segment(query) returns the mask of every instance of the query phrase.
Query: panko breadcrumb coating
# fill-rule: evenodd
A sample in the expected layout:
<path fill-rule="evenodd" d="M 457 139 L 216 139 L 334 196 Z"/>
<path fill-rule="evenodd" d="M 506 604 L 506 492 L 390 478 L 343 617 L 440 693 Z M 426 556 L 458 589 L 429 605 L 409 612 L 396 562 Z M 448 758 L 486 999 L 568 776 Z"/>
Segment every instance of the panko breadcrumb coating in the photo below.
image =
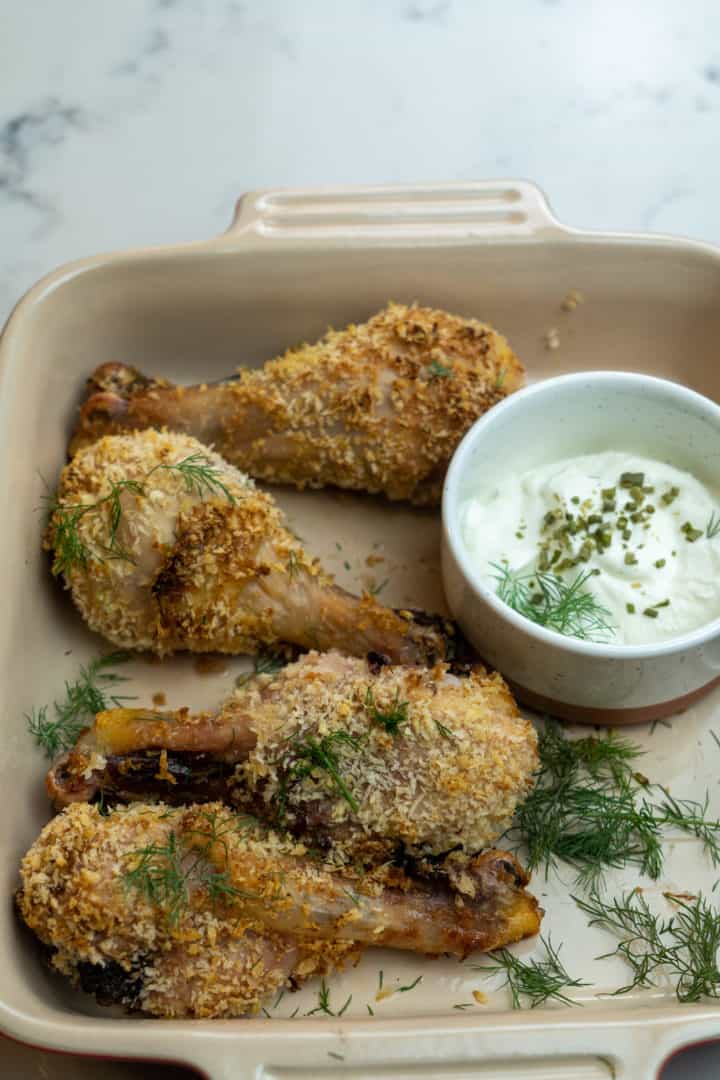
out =
<path fill-rule="evenodd" d="M 55 554 L 54 572 L 62 572 L 76 604 L 91 628 L 119 647 L 166 654 L 183 649 L 198 652 L 250 653 L 281 643 L 325 649 L 335 647 L 351 654 L 377 650 L 397 661 L 413 663 L 445 655 L 450 624 L 419 621 L 410 613 L 396 613 L 368 595 L 357 598 L 337 588 L 285 526 L 282 514 L 270 496 L 256 489 L 255 483 L 191 436 L 145 430 L 134 434 L 108 436 L 80 451 L 62 472 L 45 543 Z M 204 467 L 205 482 L 180 468 L 189 461 Z"/>
<path fill-rule="evenodd" d="M 524 889 L 527 878 L 510 854 L 494 852 L 479 857 L 467 870 L 478 879 L 477 900 L 464 899 L 447 888 L 417 882 L 391 867 L 376 875 L 340 874 L 310 857 L 304 847 L 261 829 L 256 823 L 217 804 L 177 809 L 139 804 L 102 815 L 97 808 L 79 802 L 50 822 L 22 861 L 17 905 L 20 915 L 50 951 L 52 966 L 107 1002 L 112 1000 L 157 1016 L 230 1017 L 258 1011 L 264 997 L 337 966 L 366 944 L 463 956 L 471 951 L 492 949 L 537 932 L 541 918 L 537 903 Z"/>
<path fill-rule="evenodd" d="M 179 388 L 163 379 L 148 378 L 130 367 L 116 363 L 104 364 L 89 378 L 88 391 L 70 446 L 71 454 L 106 434 L 152 427 L 184 432 L 214 446 L 230 463 L 265 482 L 293 484 L 300 488 L 333 485 L 428 505 L 438 503 L 449 459 L 466 431 L 487 409 L 523 384 L 525 371 L 503 336 L 484 323 L 430 308 L 391 303 L 367 322 L 327 333 L 320 342 L 292 349 L 258 369 L 241 369 L 235 381 Z"/>
<path fill-rule="evenodd" d="M 381 665 L 371 660 L 311 652 L 273 677 L 260 674 L 237 691 L 216 714 L 163 713 L 125 708 L 103 711 L 73 749 L 50 770 L 47 786 L 57 806 L 103 794 L 108 798 L 146 798 L 154 794 L 173 802 L 188 798 L 221 797 L 230 804 L 244 807 L 320 849 L 338 863 L 378 864 L 398 856 L 438 856 L 458 847 L 470 855 L 494 843 L 507 827 L 518 804 L 529 792 L 538 763 L 537 740 L 533 725 L 521 716 L 503 678 L 477 667 L 460 677 L 444 662 L 431 669 Z"/>
<path fill-rule="evenodd" d="M 344 862 L 378 863 L 402 852 L 411 856 L 440 855 L 457 847 L 470 854 L 490 846 L 508 827 L 517 805 L 529 792 L 538 763 L 536 730 L 522 715 L 502 678 L 478 668 L 459 678 L 443 663 L 431 669 L 385 666 L 372 674 L 366 660 L 313 652 L 280 672 L 274 680 L 259 678 L 238 691 L 225 710 L 237 709 L 249 716 L 258 741 L 239 771 L 244 782 L 237 794 L 238 801 L 248 789 L 253 809 Z M 340 790 L 331 770 L 317 766 L 307 769 L 308 746 L 324 744 L 331 747 L 345 791 Z"/>

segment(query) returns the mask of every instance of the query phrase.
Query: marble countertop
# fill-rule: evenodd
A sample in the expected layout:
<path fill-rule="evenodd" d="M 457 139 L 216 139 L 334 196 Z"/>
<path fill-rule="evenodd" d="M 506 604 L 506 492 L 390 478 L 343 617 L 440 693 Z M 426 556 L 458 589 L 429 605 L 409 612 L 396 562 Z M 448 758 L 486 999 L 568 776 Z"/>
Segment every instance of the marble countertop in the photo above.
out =
<path fill-rule="evenodd" d="M 237 195 L 255 187 L 324 183 L 367 183 L 527 177 L 543 187 L 560 219 L 576 226 L 679 233 L 720 244 L 720 6 L 713 0 L 603 0 L 518 0 L 503 4 L 461 0 L 371 0 L 354 4 L 325 0 L 72 0 L 36 0 L 31 4 L 5 4 L 0 39 L 0 322 L 31 283 L 58 264 L 97 251 L 204 238 L 227 227 Z M 2 1077 L 103 1077 L 180 1076 L 172 1069 L 74 1062 L 0 1043 Z M 671 1065 L 662 1080 L 720 1075 L 720 1049 L 705 1048 Z"/>

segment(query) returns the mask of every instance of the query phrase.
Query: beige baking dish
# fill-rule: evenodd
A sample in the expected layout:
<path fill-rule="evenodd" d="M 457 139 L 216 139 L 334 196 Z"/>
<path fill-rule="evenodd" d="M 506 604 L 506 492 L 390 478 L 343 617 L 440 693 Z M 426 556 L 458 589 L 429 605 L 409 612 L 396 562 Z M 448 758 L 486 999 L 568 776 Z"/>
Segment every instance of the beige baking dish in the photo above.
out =
<path fill-rule="evenodd" d="M 494 182 L 436 186 L 271 192 L 246 196 L 228 233 L 209 242 L 93 258 L 60 269 L 35 286 L 13 313 L 1 340 L 0 429 L 4 516 L 0 545 L 5 584 L 0 633 L 2 755 L 0 761 L 2 871 L 0 1027 L 17 1039 L 63 1051 L 186 1061 L 217 1080 L 241 1078 L 440 1077 L 650 1078 L 674 1048 L 720 1034 L 720 1011 L 708 1005 L 681 1008 L 668 990 L 638 992 L 618 1000 L 601 996 L 623 980 L 624 970 L 592 959 L 611 946 L 602 931 L 588 931 L 560 880 L 533 883 L 547 911 L 546 924 L 573 974 L 594 982 L 578 995 L 584 1006 L 512 1013 L 507 997 L 466 964 L 372 953 L 330 985 L 335 1005 L 354 995 L 343 1018 L 302 1017 L 318 1000 L 312 986 L 262 1018 L 229 1022 L 161 1022 L 103 1014 L 42 969 L 32 943 L 19 932 L 10 903 L 19 858 L 49 814 L 41 783 L 45 765 L 26 733 L 22 713 L 61 694 L 63 681 L 102 644 L 88 633 L 52 582 L 39 546 L 43 477 L 52 483 L 63 460 L 67 430 L 84 376 L 100 360 L 118 359 L 182 381 L 222 377 L 239 364 L 256 364 L 299 339 L 315 339 L 326 327 L 364 318 L 389 298 L 419 301 L 488 320 L 507 334 L 534 379 L 565 371 L 606 368 L 647 371 L 680 380 L 717 400 L 720 394 L 717 342 L 720 338 L 720 253 L 707 246 L 673 239 L 583 233 L 560 226 L 532 184 Z M 285 493 L 280 499 L 306 542 L 348 586 L 386 583 L 382 596 L 391 602 L 439 608 L 439 516 L 350 495 Z M 682 797 L 715 780 L 715 746 L 707 740 L 720 706 L 717 692 L 665 728 L 637 730 L 649 751 L 643 770 Z M 202 676 L 183 657 L 157 667 L 134 661 L 127 670 L 140 705 L 162 688 L 170 705 L 212 706 L 231 686 L 241 660 Z M 692 841 L 670 844 L 666 877 L 653 888 L 710 888 L 714 877 Z M 384 969 L 386 987 L 404 985 L 423 974 L 419 987 L 377 1003 L 378 969 Z M 580 289 L 586 300 L 573 311 L 562 311 L 561 302 L 570 289 Z M 457 1010 L 480 987 L 488 991 L 488 1003 Z M 370 568 L 364 558 L 379 550 L 386 563 Z"/>

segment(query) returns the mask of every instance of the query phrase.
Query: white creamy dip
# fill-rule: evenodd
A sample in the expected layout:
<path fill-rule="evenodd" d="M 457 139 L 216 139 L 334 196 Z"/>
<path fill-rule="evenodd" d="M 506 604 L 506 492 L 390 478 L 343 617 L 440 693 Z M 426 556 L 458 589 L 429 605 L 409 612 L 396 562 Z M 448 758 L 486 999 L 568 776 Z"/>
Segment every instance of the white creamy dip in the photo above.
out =
<path fill-rule="evenodd" d="M 690 474 L 663 463 L 620 451 L 576 457 L 516 474 L 479 481 L 475 493 L 460 506 L 461 535 L 468 553 L 488 585 L 521 613 L 565 634 L 616 644 L 647 644 L 679 636 L 720 617 L 720 498 Z M 581 578 L 580 586 L 568 598 L 567 590 Z"/>

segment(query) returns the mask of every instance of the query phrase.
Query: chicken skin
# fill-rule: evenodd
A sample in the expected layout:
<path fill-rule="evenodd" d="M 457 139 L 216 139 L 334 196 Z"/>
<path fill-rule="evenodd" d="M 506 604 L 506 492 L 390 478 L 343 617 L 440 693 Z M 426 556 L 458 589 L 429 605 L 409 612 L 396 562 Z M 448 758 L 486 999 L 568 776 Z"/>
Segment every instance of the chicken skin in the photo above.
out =
<path fill-rule="evenodd" d="M 321 850 L 336 864 L 375 865 L 397 857 L 437 857 L 456 848 L 469 855 L 493 844 L 508 826 L 518 804 L 530 790 L 538 763 L 536 735 L 532 724 L 521 716 L 502 678 L 479 667 L 459 675 L 443 662 L 432 668 L 387 666 L 371 660 L 312 652 L 273 676 L 259 675 L 237 690 L 216 715 L 166 714 L 119 708 L 98 714 L 95 724 L 48 774 L 48 789 L 58 807 L 99 795 L 112 799 L 159 797 L 169 801 L 215 797 L 247 810 Z"/>
<path fill-rule="evenodd" d="M 102 364 L 89 379 L 88 390 L 70 445 L 71 454 L 108 434 L 154 427 L 181 432 L 212 446 L 239 469 L 264 482 L 293 484 L 300 488 L 332 485 L 426 505 L 438 503 L 449 459 L 466 431 L 487 409 L 523 384 L 524 369 L 504 338 L 486 324 L 423 307 L 390 304 L 366 323 L 328 332 L 319 343 L 294 349 L 256 369 L 244 369 L 230 381 L 186 387 L 144 376 L 131 367 L 116 363 Z"/>
<path fill-rule="evenodd" d="M 473 860 L 468 871 L 478 881 L 476 900 L 462 900 L 448 888 L 415 881 L 394 867 L 373 875 L 342 874 L 308 856 L 307 850 L 214 803 L 173 810 L 165 806 L 137 804 L 102 815 L 95 807 L 77 803 L 47 825 L 22 862 L 17 905 L 21 917 L 50 951 L 53 966 L 106 1002 L 112 1000 L 156 1016 L 229 1017 L 258 1011 L 264 997 L 339 965 L 368 943 L 429 954 L 450 953 L 462 957 L 473 951 L 494 949 L 537 932 L 541 918 L 537 901 L 523 889 L 528 879 L 511 855 L 492 851 Z"/>
<path fill-rule="evenodd" d="M 121 648 L 147 650 L 163 655 L 174 651 L 248 653 L 287 643 L 303 648 L 338 649 L 354 655 L 374 650 L 398 662 L 415 663 L 445 657 L 453 627 L 447 621 L 385 608 L 369 595 L 358 598 L 336 587 L 285 526 L 281 512 L 268 494 L 259 491 L 252 481 L 190 436 L 147 431 L 109 436 L 79 452 L 63 471 L 44 544 L 54 553 L 53 571 L 63 576 L 80 611 L 90 627 Z"/>

